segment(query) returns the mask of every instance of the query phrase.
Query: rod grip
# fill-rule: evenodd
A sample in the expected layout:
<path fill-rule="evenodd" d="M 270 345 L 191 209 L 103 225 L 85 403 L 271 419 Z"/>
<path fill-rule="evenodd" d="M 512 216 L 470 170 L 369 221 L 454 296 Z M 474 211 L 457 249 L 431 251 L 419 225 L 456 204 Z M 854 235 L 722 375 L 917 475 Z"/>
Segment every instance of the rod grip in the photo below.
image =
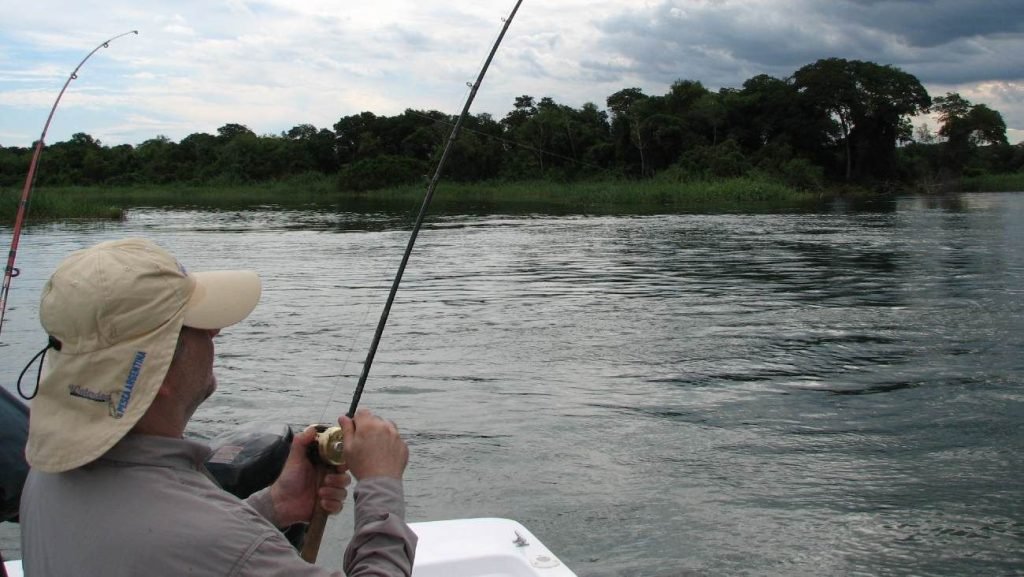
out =
<path fill-rule="evenodd" d="M 301 558 L 309 563 L 315 563 L 317 558 L 329 514 L 321 505 L 319 495 L 319 489 L 323 484 L 326 474 L 327 476 L 329 466 L 325 464 L 317 464 L 316 498 L 313 515 L 311 519 L 308 527 L 300 554 Z"/>

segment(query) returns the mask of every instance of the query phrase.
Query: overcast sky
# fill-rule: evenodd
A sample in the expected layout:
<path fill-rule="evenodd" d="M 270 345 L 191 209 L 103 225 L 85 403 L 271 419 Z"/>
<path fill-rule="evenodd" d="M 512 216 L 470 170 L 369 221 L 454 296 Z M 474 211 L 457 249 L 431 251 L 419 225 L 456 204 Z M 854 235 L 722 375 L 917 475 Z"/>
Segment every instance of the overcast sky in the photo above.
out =
<path fill-rule="evenodd" d="M 92 56 L 68 89 L 46 137 L 50 144 L 84 131 L 108 145 L 137 144 L 161 134 L 177 141 L 194 132 L 213 133 L 226 123 L 244 124 L 259 134 L 277 134 L 301 123 L 329 129 L 340 117 L 365 111 L 391 116 L 411 107 L 456 113 L 515 0 L 95 0 L 0 0 L 0 146 L 29 146 L 40 135 L 51 105 L 71 71 L 94 46 L 117 34 L 137 28 L 140 34 L 122 37 Z M 711 89 L 741 86 L 745 80 L 762 73 L 782 78 L 821 58 L 838 57 L 893 65 L 919 78 L 934 98 L 954 90 L 972 102 L 986 104 L 1003 114 L 1011 143 L 1024 140 L 1024 0 L 558 0 L 525 0 L 486 78 L 472 111 L 504 116 L 518 95 L 549 96 L 559 103 L 577 107 L 591 101 L 604 109 L 607 96 L 625 87 L 641 87 L 648 95 L 662 95 L 676 79 L 698 80 Z"/>

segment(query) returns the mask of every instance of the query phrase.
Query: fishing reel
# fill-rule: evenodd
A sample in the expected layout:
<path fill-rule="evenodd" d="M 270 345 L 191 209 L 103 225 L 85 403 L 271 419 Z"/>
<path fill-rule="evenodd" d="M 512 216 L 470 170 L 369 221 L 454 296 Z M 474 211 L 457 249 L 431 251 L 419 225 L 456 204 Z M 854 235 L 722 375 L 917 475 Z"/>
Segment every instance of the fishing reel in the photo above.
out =
<path fill-rule="evenodd" d="M 343 430 L 337 426 L 318 425 L 313 425 L 317 431 L 315 443 L 309 444 L 309 457 L 314 463 L 338 466 L 344 464 L 344 458 L 343 453 L 344 441 Z"/>
<path fill-rule="evenodd" d="M 316 430 L 315 442 L 308 445 L 308 457 L 316 465 L 317 473 L 317 487 L 322 486 L 331 466 L 338 466 L 344 464 L 343 447 L 343 430 L 337 426 L 318 425 L 313 425 Z M 325 529 L 328 514 L 317 499 L 300 552 L 300 557 L 309 563 L 315 563 Z"/>

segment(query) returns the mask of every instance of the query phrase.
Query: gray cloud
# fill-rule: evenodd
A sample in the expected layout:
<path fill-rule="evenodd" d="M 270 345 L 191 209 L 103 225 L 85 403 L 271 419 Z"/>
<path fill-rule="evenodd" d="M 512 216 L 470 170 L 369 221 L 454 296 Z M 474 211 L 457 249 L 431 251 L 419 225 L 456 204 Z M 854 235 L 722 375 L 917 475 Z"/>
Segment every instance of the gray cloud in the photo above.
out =
<path fill-rule="evenodd" d="M 823 14 L 833 13 L 836 17 L 888 32 L 905 40 L 911 45 L 927 48 L 936 47 L 963 39 L 1006 34 L 1015 34 L 1024 31 L 1024 5 L 1018 0 L 987 0 L 981 3 L 958 0 L 843 0 L 836 2 L 822 2 L 820 8 Z"/>
<path fill-rule="evenodd" d="M 628 61 L 632 70 L 662 84 L 680 78 L 699 80 L 710 86 L 734 86 L 759 72 L 785 77 L 804 65 L 822 58 L 839 57 L 891 64 L 915 75 L 924 83 L 958 83 L 1024 79 L 1024 61 L 1018 56 L 1024 49 L 1024 38 L 1019 33 L 1024 25 L 1024 8 L 1019 0 L 988 1 L 983 8 L 968 2 L 945 0 L 848 0 L 836 2 L 799 1 L 750 3 L 727 0 L 707 2 L 667 0 L 649 8 L 622 13 L 601 23 L 602 43 Z M 611 71 L 590 60 L 586 65 L 602 75 Z"/>

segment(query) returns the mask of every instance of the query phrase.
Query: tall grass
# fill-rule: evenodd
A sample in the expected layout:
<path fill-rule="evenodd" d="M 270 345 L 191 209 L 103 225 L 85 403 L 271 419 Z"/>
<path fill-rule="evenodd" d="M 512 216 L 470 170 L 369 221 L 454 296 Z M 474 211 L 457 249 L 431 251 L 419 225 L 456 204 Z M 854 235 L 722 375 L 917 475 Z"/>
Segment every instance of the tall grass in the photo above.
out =
<path fill-rule="evenodd" d="M 479 183 L 441 183 L 432 202 L 440 206 L 471 206 L 504 209 L 547 208 L 587 212 L 596 211 L 644 211 L 700 209 L 730 209 L 770 205 L 793 206 L 819 201 L 819 194 L 798 191 L 770 180 L 754 178 L 737 178 L 717 181 L 685 182 L 671 182 L 654 180 L 640 181 L 594 181 L 574 183 L 555 183 L 548 181 Z M 364 193 L 361 197 L 368 200 L 385 200 L 390 203 L 413 203 L 421 200 L 424 193 L 423 187 L 401 187 Z"/>
<path fill-rule="evenodd" d="M 34 190 L 29 205 L 29 212 L 34 219 L 122 218 L 127 209 L 145 207 L 164 207 L 235 208 L 268 205 L 294 206 L 324 202 L 333 187 L 333 181 L 324 178 L 322 182 L 296 182 L 227 186 L 200 186 L 166 185 L 102 187 L 40 187 Z M 0 194 L 0 213 L 13 222 L 20 200 L 21 190 L 1 189 Z"/>
<path fill-rule="evenodd" d="M 677 182 L 662 180 L 559 183 L 545 181 L 473 183 L 440 183 L 433 200 L 435 205 L 453 210 L 535 211 L 552 210 L 576 212 L 649 212 L 683 210 L 730 210 L 750 208 L 790 207 L 819 201 L 819 194 L 799 191 L 765 178 L 746 177 L 713 181 Z M 347 210 L 408 209 L 422 202 L 426 185 L 406 186 L 363 192 L 336 191 L 334 180 L 328 177 L 306 177 L 285 182 L 234 186 L 149 186 L 40 188 L 34 191 L 29 211 L 33 219 L 121 218 L 126 210 L 143 207 L 243 208 L 261 206 L 299 207 L 304 206 L 332 206 Z M 10 222 L 16 214 L 20 191 L 8 189 L 0 191 L 0 210 Z"/>
<path fill-rule="evenodd" d="M 961 182 L 961 187 L 964 191 L 977 192 L 1024 192 L 1024 172 L 1016 172 L 1018 173 L 995 174 L 989 174 L 966 178 Z"/>
<path fill-rule="evenodd" d="M 123 218 L 124 210 L 120 203 L 108 197 L 98 198 L 91 195 L 87 189 L 80 189 L 85 192 L 78 193 L 73 189 L 59 189 L 41 194 L 37 191 L 31 195 L 27 208 L 27 214 L 33 219 L 49 220 L 60 219 L 112 219 L 117 220 Z M 21 190 L 3 188 L 0 192 L 0 214 L 4 215 L 4 220 L 11 223 L 16 219 L 17 213 L 21 198 Z"/>

